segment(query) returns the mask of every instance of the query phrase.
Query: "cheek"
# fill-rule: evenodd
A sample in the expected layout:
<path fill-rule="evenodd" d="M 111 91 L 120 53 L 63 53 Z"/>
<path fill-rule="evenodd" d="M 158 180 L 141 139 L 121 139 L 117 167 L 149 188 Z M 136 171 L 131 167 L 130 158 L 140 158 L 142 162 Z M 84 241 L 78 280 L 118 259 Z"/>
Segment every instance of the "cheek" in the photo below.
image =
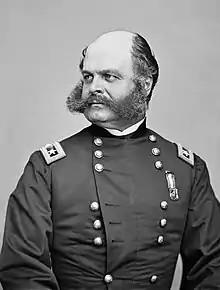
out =
<path fill-rule="evenodd" d="M 87 97 L 89 92 L 89 86 L 88 86 L 84 84 L 83 83 L 82 92 L 82 97 Z"/>
<path fill-rule="evenodd" d="M 125 96 L 131 92 L 134 86 L 133 84 L 129 83 L 121 83 L 119 84 L 115 84 L 106 88 L 106 91 L 112 99 L 121 101 L 120 100 L 124 99 Z"/>
<path fill-rule="evenodd" d="M 105 90 L 108 94 L 116 97 L 117 95 L 121 95 L 125 89 L 125 85 L 121 83 L 117 82 L 119 83 L 114 83 L 106 84 L 105 89 Z"/>

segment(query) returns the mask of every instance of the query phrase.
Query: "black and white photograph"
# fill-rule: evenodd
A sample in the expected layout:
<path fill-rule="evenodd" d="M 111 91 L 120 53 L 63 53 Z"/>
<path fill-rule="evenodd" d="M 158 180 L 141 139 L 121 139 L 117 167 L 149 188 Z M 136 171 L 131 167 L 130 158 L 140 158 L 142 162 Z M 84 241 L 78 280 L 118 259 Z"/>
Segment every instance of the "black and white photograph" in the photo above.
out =
<path fill-rule="evenodd" d="M 0 233 L 0 290 L 220 290 L 220 180 L 219 176 L 220 154 L 220 0 L 154 0 L 83 1 L 77 0 L 0 0 L 0 63 L 1 131 L 0 150 L 1 156 Z"/>

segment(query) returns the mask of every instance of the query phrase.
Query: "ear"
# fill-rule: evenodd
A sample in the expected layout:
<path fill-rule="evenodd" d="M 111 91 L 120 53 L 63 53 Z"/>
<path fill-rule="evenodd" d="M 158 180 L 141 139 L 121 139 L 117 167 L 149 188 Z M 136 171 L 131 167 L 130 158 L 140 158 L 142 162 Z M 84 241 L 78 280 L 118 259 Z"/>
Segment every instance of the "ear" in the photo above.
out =
<path fill-rule="evenodd" d="M 152 77 L 149 77 L 145 79 L 145 89 L 147 93 L 147 96 L 150 92 L 152 87 L 153 81 Z"/>

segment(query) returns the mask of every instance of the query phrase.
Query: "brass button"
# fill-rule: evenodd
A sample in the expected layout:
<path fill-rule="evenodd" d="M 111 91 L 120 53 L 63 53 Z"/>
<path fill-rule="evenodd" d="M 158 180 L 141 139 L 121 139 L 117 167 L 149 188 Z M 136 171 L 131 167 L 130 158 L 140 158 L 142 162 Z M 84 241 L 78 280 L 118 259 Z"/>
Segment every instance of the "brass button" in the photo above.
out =
<path fill-rule="evenodd" d="M 106 274 L 108 275 L 105 275 L 104 279 L 105 283 L 110 284 L 108 283 L 112 283 L 113 279 L 113 278 L 110 274 Z"/>
<path fill-rule="evenodd" d="M 167 220 L 165 219 L 161 219 L 160 221 L 160 225 L 162 228 L 166 226 L 167 222 Z"/>
<path fill-rule="evenodd" d="M 158 244 L 162 244 L 164 241 L 164 237 L 163 236 L 159 236 L 157 240 Z"/>
<path fill-rule="evenodd" d="M 161 161 L 159 161 L 159 160 L 155 162 L 155 166 L 158 170 L 161 169 L 162 169 L 163 165 Z"/>
<path fill-rule="evenodd" d="M 160 150 L 157 148 L 153 148 L 152 150 L 152 154 L 156 156 L 159 156 L 160 154 Z"/>
<path fill-rule="evenodd" d="M 168 208 L 168 204 L 167 201 L 162 201 L 160 204 L 161 208 L 164 210 L 166 210 Z"/>
<path fill-rule="evenodd" d="M 94 144 L 97 146 L 101 146 L 103 143 L 102 139 L 98 137 L 94 139 Z"/>
<path fill-rule="evenodd" d="M 150 136 L 149 134 L 149 140 L 152 142 L 156 142 L 157 140 L 155 135 L 151 134 Z"/>
<path fill-rule="evenodd" d="M 90 204 L 90 209 L 93 211 L 98 211 L 99 210 L 99 206 L 98 202 L 95 202 L 95 201 Z"/>
<path fill-rule="evenodd" d="M 101 237 L 98 237 L 94 238 L 94 244 L 98 246 L 102 245 L 103 241 L 102 241 Z"/>
<path fill-rule="evenodd" d="M 99 220 L 95 220 L 93 224 L 94 229 L 100 229 L 101 227 L 101 221 Z"/>
<path fill-rule="evenodd" d="M 101 150 L 96 150 L 94 153 L 95 157 L 98 158 L 102 158 L 103 156 L 103 154 Z"/>
<path fill-rule="evenodd" d="M 102 164 L 98 163 L 96 164 L 95 165 L 95 170 L 98 172 L 102 172 L 104 170 L 104 166 Z"/>
<path fill-rule="evenodd" d="M 157 275 L 152 275 L 150 281 L 151 283 L 155 283 L 156 282 L 158 278 Z"/>

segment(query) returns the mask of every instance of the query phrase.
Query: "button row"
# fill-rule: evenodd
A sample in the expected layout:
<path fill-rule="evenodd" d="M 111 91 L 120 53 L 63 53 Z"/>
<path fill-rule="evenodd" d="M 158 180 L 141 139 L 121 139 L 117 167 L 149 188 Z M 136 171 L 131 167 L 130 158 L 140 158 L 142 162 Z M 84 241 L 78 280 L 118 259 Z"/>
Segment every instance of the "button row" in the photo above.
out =
<path fill-rule="evenodd" d="M 168 203 L 166 201 L 162 201 L 160 205 L 161 207 L 161 209 L 166 210 L 167 210 L 168 206 Z M 162 218 L 159 223 L 162 228 L 164 228 L 167 224 L 167 220 L 164 218 Z M 157 243 L 159 244 L 163 244 L 164 242 L 164 238 L 162 235 L 157 238 Z"/>
<path fill-rule="evenodd" d="M 102 164 L 98 163 L 96 164 L 95 165 L 95 170 L 98 172 L 102 172 L 104 170 L 104 166 Z M 101 138 L 98 137 L 94 139 L 94 144 L 99 147 L 103 145 L 103 142 Z M 95 150 L 94 153 L 95 157 L 99 159 L 103 157 L 103 152 L 100 150 Z M 158 170 L 162 169 L 163 165 L 161 161 L 159 160 L 155 162 L 155 166 Z M 156 156 L 159 156 L 160 154 L 160 149 L 155 147 L 155 148 L 152 149 L 152 154 Z M 151 134 L 150 136 L 149 134 L 149 140 L 152 142 L 156 142 L 157 140 L 155 135 Z"/>
<path fill-rule="evenodd" d="M 94 244 L 98 246 L 101 246 L 103 243 L 103 241 L 101 237 L 97 237 L 93 239 Z M 99 229 L 101 228 L 101 224 L 100 221 L 95 221 L 93 225 L 95 229 Z M 164 238 L 162 235 L 157 238 L 157 243 L 159 244 L 163 244 L 164 242 Z M 95 225 L 96 227 L 95 222 L 99 222 L 98 223 L 96 228 Z"/>
<path fill-rule="evenodd" d="M 98 211 L 99 210 L 99 206 L 98 202 L 95 201 L 90 204 L 90 209 L 94 212 Z M 97 237 L 93 239 L 93 243 L 98 246 L 102 245 L 103 243 L 102 239 L 101 237 Z M 93 228 L 96 229 L 100 229 L 102 225 L 101 221 L 99 220 L 95 220 L 93 223 Z"/>
<path fill-rule="evenodd" d="M 157 161 L 156 161 L 154 165 L 155 165 L 156 169 L 160 170 L 161 168 L 162 170 L 163 165 L 161 161 L 159 160 Z M 153 155 L 158 156 L 160 155 L 160 149 L 155 147 L 155 148 L 152 149 L 152 153 Z M 148 137 L 150 141 L 155 143 L 156 141 L 157 143 L 157 139 L 155 135 L 151 134 L 152 135 L 148 135 L 150 136 Z"/>
<path fill-rule="evenodd" d="M 104 278 L 104 282 L 107 284 L 109 284 L 113 282 L 113 278 L 112 275 L 108 274 L 106 274 Z M 158 277 L 157 275 L 152 275 L 150 279 L 150 280 L 151 283 L 155 283 L 157 281 Z"/>
<path fill-rule="evenodd" d="M 99 209 L 99 205 L 98 202 L 95 201 L 90 204 L 90 209 L 95 212 L 96 211 L 100 210 Z M 168 208 L 168 204 L 167 201 L 161 201 L 160 205 L 161 207 L 161 209 L 166 210 Z M 166 225 L 167 221 L 166 219 L 161 219 L 161 221 L 160 222 L 162 227 Z"/>
<path fill-rule="evenodd" d="M 98 202 L 94 201 L 90 204 L 90 209 L 95 212 L 99 210 L 99 206 Z M 107 284 L 108 284 L 112 283 L 113 279 L 112 275 L 108 274 L 106 274 L 104 278 L 104 282 Z M 103 241 L 101 237 L 95 237 L 93 241 L 96 246 L 101 246 L 103 243 Z M 100 229 L 102 225 L 102 224 L 100 220 L 95 220 L 93 223 L 94 230 L 95 229 Z M 150 279 L 151 284 L 152 283 L 155 283 L 158 278 L 157 275 L 152 275 Z M 168 205 L 166 201 L 162 201 L 161 204 L 161 208 L 163 209 L 167 209 Z M 157 240 L 158 244 L 162 244 L 164 242 L 164 238 L 163 236 L 159 236 Z M 167 224 L 167 220 L 165 219 L 161 219 L 160 222 L 161 227 L 163 227 Z"/>
<path fill-rule="evenodd" d="M 95 171 L 100 172 L 102 172 L 104 170 L 104 166 L 100 163 L 96 163 L 94 167 L 95 169 Z M 156 169 L 160 170 L 161 168 L 162 170 L 163 165 L 161 161 L 160 162 L 159 160 L 155 162 L 155 165 Z M 98 158 L 100 158 L 104 155 L 102 155 L 99 153 L 98 153 L 100 157 L 95 156 Z"/>

